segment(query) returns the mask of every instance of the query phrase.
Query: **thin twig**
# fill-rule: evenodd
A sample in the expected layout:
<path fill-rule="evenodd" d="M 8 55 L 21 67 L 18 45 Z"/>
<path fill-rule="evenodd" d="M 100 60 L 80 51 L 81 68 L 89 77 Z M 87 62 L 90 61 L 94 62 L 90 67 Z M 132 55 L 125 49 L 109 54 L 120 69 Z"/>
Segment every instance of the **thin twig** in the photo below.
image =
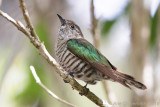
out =
<path fill-rule="evenodd" d="M 95 18 L 94 9 L 94 0 L 91 0 L 91 2 L 90 7 L 91 5 L 90 9 L 91 13 L 90 11 L 91 15 L 91 25 L 92 23 L 91 27 L 91 31 L 93 38 L 95 47 L 98 48 L 99 46 L 99 40 L 100 42 L 98 35 L 96 34 L 97 24 L 97 19 Z"/>
<path fill-rule="evenodd" d="M 19 0 L 20 4 L 20 7 L 22 11 L 25 21 L 27 25 L 27 28 L 31 29 L 30 30 L 31 36 L 36 37 L 34 38 L 39 39 L 35 31 L 31 22 L 31 20 L 29 16 L 28 9 L 27 11 L 26 5 L 24 1 L 25 0 Z"/>
<path fill-rule="evenodd" d="M 37 84 L 38 84 L 48 93 L 54 98 L 63 103 L 72 107 L 78 107 L 62 99 L 57 96 L 43 84 L 40 79 L 36 73 L 35 68 L 32 66 L 30 66 L 30 69 L 35 79 Z"/>
<path fill-rule="evenodd" d="M 4 12 L 0 10 L 0 15 L 2 16 L 10 22 L 15 26 L 17 27 L 17 29 L 24 33 L 26 36 L 30 36 L 29 32 L 25 29 L 25 27 L 20 21 L 16 21 L 6 13 L 4 13 Z"/>
<path fill-rule="evenodd" d="M 48 63 L 54 67 L 56 72 L 64 79 L 66 79 L 66 81 L 69 81 L 69 83 L 73 88 L 81 93 L 85 93 L 89 90 L 87 90 L 80 85 L 75 79 L 70 76 L 69 75 L 67 79 L 66 77 L 66 76 L 65 72 L 56 61 L 48 52 L 44 44 L 38 39 L 36 39 L 32 36 L 28 32 L 22 23 L 18 21 L 16 21 L 7 14 L 3 12 L 0 9 L 0 15 L 6 19 L 18 28 L 18 30 L 19 30 L 25 34 L 30 40 L 33 45 L 37 48 L 41 56 L 43 56 Z M 87 95 L 85 95 L 85 96 L 97 105 L 101 107 L 107 107 L 112 106 L 107 102 L 103 100 L 102 100 L 95 95 L 95 94 L 90 91 L 89 91 Z"/>
<path fill-rule="evenodd" d="M 95 17 L 94 9 L 95 11 L 94 4 L 94 0 L 91 0 L 91 5 L 90 3 L 91 8 L 90 6 L 91 20 L 91 25 L 92 23 L 91 31 L 93 38 L 95 47 L 98 49 L 99 47 L 100 40 L 100 36 L 98 36 L 97 32 L 96 34 L 97 28 L 97 20 Z M 106 81 L 102 81 L 103 87 L 105 91 L 106 95 L 105 93 L 106 97 L 106 99 L 107 99 L 110 104 L 111 102 L 111 101 L 109 97 L 109 90 L 107 86 L 107 82 Z"/>

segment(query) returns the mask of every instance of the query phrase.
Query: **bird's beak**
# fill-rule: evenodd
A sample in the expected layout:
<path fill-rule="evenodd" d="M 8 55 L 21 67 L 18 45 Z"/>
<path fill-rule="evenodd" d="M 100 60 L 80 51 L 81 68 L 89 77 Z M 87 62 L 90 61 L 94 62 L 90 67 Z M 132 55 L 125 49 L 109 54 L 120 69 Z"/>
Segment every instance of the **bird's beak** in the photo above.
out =
<path fill-rule="evenodd" d="M 66 20 L 62 18 L 58 13 L 57 15 L 59 18 L 62 25 L 62 26 L 66 24 Z"/>

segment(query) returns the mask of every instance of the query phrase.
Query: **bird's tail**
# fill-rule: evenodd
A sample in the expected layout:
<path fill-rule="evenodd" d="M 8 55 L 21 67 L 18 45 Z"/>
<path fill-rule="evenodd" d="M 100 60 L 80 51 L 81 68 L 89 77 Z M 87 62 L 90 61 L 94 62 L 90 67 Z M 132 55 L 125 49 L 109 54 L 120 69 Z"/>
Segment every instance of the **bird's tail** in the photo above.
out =
<path fill-rule="evenodd" d="M 134 77 L 131 76 L 117 71 L 115 71 L 115 73 L 117 77 L 116 81 L 129 88 L 131 87 L 129 86 L 133 86 L 139 89 L 140 89 L 144 90 L 148 88 L 143 84 L 135 80 Z"/>

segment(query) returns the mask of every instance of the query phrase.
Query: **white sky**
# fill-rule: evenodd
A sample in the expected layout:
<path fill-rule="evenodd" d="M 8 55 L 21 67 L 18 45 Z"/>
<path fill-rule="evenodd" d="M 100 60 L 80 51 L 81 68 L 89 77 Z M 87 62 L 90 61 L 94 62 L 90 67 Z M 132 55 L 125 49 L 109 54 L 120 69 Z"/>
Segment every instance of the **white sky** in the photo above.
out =
<path fill-rule="evenodd" d="M 160 0 L 152 0 L 151 5 L 151 16 L 153 17 L 158 7 L 159 4 L 160 6 Z"/>
<path fill-rule="evenodd" d="M 129 0 L 95 0 L 94 4 L 95 6 L 95 10 L 96 16 L 97 18 L 108 19 L 112 19 L 114 18 L 121 13 L 127 4 L 128 4 Z"/>
<path fill-rule="evenodd" d="M 114 18 L 122 12 L 124 8 L 128 3 L 131 0 L 94 0 L 95 10 L 96 18 L 99 18 L 103 20 L 104 19 L 112 19 Z M 81 13 L 81 15 L 83 15 L 84 18 L 84 15 L 89 15 L 90 5 L 90 1 L 92 0 L 77 0 L 75 3 L 75 0 L 68 0 L 69 4 L 71 5 L 74 12 L 77 13 Z M 151 12 L 152 17 L 153 16 L 159 4 L 160 0 L 144 0 L 144 4 L 145 4 L 147 8 L 150 8 Z"/>

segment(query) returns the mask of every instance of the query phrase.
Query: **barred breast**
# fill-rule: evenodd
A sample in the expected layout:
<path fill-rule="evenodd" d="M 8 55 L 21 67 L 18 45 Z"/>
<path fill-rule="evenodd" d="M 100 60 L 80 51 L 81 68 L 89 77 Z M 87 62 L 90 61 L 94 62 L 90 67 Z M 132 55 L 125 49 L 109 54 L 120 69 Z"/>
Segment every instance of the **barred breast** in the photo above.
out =
<path fill-rule="evenodd" d="M 65 43 L 62 44 L 58 46 L 57 45 L 56 54 L 58 62 L 63 68 L 65 71 L 69 72 L 73 72 L 74 77 L 77 77 L 75 78 L 80 79 L 90 84 L 95 84 L 97 80 L 98 81 L 99 81 L 103 79 L 106 79 L 107 77 L 99 72 L 98 72 L 87 63 L 84 61 L 80 59 L 73 54 L 68 50 L 67 51 L 67 47 Z"/>

